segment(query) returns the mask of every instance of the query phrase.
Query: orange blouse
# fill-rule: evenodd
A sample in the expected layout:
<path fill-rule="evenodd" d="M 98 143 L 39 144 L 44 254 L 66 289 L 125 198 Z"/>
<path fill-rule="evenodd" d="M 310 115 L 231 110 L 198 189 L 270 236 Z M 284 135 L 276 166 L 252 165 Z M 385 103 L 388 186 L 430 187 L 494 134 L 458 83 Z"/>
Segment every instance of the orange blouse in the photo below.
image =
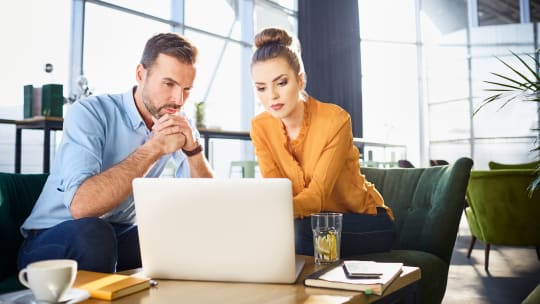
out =
<path fill-rule="evenodd" d="M 289 178 L 293 186 L 294 217 L 300 218 L 323 211 L 376 214 L 376 206 L 382 206 L 386 208 L 391 218 L 394 218 L 391 210 L 385 205 L 382 197 L 371 182 L 366 181 L 365 176 L 360 173 L 358 149 L 353 145 L 353 139 L 350 115 L 337 105 L 321 102 L 309 97 L 305 103 L 304 112 L 304 118 L 301 129 L 297 138 L 289 143 L 285 128 L 281 121 L 265 112 L 258 115 L 252 120 L 250 133 L 254 146 L 262 176 L 266 178 Z"/>

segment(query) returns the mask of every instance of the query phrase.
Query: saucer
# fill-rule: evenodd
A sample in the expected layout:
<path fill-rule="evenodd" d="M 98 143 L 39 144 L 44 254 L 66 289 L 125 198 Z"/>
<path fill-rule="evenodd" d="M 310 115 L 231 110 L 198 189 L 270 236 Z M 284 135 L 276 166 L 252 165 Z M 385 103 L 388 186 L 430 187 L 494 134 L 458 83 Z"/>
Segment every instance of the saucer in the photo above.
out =
<path fill-rule="evenodd" d="M 62 303 L 69 304 L 78 303 L 87 299 L 91 296 L 90 295 L 86 290 L 75 288 L 71 288 L 66 292 L 62 298 L 61 304 Z"/>
<path fill-rule="evenodd" d="M 19 291 L 13 292 L 0 295 L 0 304 L 40 304 L 36 300 L 30 289 L 26 289 Z M 89 298 L 90 296 L 88 292 L 84 290 L 75 288 L 71 288 L 64 295 L 59 303 L 64 304 L 71 304 L 78 303 L 85 300 Z"/>

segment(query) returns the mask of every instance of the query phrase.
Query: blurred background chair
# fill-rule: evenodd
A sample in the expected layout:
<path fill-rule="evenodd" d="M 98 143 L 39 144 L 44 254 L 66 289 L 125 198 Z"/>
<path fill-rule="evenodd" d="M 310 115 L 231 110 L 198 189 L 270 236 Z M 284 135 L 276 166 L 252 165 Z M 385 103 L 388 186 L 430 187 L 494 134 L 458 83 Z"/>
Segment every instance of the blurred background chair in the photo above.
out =
<path fill-rule="evenodd" d="M 535 169 L 500 169 L 498 170 L 472 171 L 467 190 L 467 201 L 469 206 L 465 210 L 466 217 L 471 231 L 472 237 L 467 256 L 469 259 L 477 238 L 485 243 L 485 260 L 484 268 L 488 272 L 490 245 L 522 246 L 535 246 L 537 255 L 540 260 L 540 193 L 534 192 L 530 198 L 528 188 L 535 175 Z"/>
<path fill-rule="evenodd" d="M 402 160 L 398 160 L 398 167 L 403 168 L 415 168 L 415 167 L 410 161 L 405 159 L 400 159 Z M 430 166 L 436 166 L 449 165 L 449 162 L 445 160 L 430 160 Z"/>
<path fill-rule="evenodd" d="M 448 161 L 444 160 L 430 160 L 430 166 L 435 166 L 448 165 L 449 163 Z"/>
<path fill-rule="evenodd" d="M 493 170 L 504 169 L 537 169 L 540 165 L 540 161 L 536 161 L 525 163 L 511 164 L 501 163 L 493 161 L 488 162 L 489 169 Z"/>
<path fill-rule="evenodd" d="M 243 178 L 254 178 L 255 176 L 256 167 L 258 167 L 258 162 L 256 161 L 244 160 L 246 161 L 232 161 L 230 165 L 229 172 L 229 177 L 232 177 L 235 170 L 235 168 L 240 168 L 241 176 Z"/>
<path fill-rule="evenodd" d="M 414 165 L 408 160 L 404 159 L 400 159 L 399 161 L 398 159 L 398 167 L 403 168 L 414 168 Z"/>
<path fill-rule="evenodd" d="M 422 272 L 420 284 L 421 303 L 441 303 L 446 290 L 451 257 L 455 242 L 461 217 L 463 213 L 463 207 L 469 175 L 473 162 L 468 158 L 461 158 L 451 165 L 420 168 L 361 168 L 361 172 L 365 175 L 367 180 L 373 183 L 385 199 L 385 203 L 391 208 L 395 216 L 395 222 L 397 238 L 392 251 L 361 255 L 347 258 L 385 262 L 402 262 L 406 265 L 420 267 Z"/>

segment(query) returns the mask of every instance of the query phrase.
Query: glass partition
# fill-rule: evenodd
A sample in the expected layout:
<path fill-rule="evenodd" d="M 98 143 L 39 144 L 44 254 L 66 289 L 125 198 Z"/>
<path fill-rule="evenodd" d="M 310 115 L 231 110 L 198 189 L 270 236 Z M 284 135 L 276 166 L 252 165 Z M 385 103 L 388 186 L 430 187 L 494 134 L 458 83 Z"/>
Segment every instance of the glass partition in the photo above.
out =
<path fill-rule="evenodd" d="M 106 2 L 126 8 L 158 17 L 164 19 L 170 19 L 171 0 L 154 0 L 150 1 L 146 0 L 107 0 Z"/>
<path fill-rule="evenodd" d="M 23 106 L 24 100 L 23 89 L 25 85 L 31 84 L 38 87 L 48 83 L 64 84 L 64 96 L 68 91 L 66 86 L 69 76 L 70 28 L 71 0 L 58 0 L 56 1 L 4 1 L 0 3 L 0 11 L 2 46 L 0 50 L 3 72 L 0 105 L 0 120 L 6 120 L 23 119 Z M 27 130 L 22 137 L 22 164 L 21 173 L 38 173 L 42 171 L 43 139 L 43 131 Z M 15 132 L 14 123 L 0 124 L 0 172 L 14 172 Z M 53 64 L 53 70 L 49 73 L 45 72 L 45 63 Z M 56 146 L 57 142 L 54 138 L 50 146 Z M 54 160 L 54 148 L 50 158 Z"/>
<path fill-rule="evenodd" d="M 473 156 L 475 160 L 475 168 L 487 168 L 487 163 L 491 160 L 501 162 L 521 163 L 532 161 L 536 157 L 531 151 L 538 132 L 532 130 L 538 127 L 537 103 L 532 102 L 524 102 L 514 101 L 501 108 L 503 102 L 496 102 L 482 108 L 473 118 L 473 124 L 475 132 L 475 150 Z M 483 100 L 494 93 L 487 90 L 493 87 L 488 81 L 500 82 L 501 79 L 496 77 L 493 73 L 509 76 L 515 74 L 501 62 L 497 58 L 501 59 L 522 73 L 527 73 L 526 69 L 510 52 L 518 53 L 525 61 L 534 66 L 532 58 L 526 58 L 526 54 L 533 55 L 535 50 L 533 28 L 533 24 L 512 24 L 508 25 L 486 26 L 471 29 L 471 61 L 473 106 L 476 110 Z"/>
<path fill-rule="evenodd" d="M 239 0 L 185 0 L 185 24 L 190 27 L 217 34 L 222 36 L 240 40 L 241 38 L 241 23 L 239 19 Z"/>
<path fill-rule="evenodd" d="M 97 5 L 87 2 L 86 7 L 84 42 L 83 72 L 88 80 L 89 87 L 94 90 L 94 94 L 111 93 L 122 93 L 128 91 L 136 84 L 135 75 L 136 67 L 140 60 L 146 41 L 156 33 L 170 31 L 169 25 L 120 11 Z M 115 20 L 114 26 L 102 20 Z M 129 33 L 137 33 L 136 36 Z"/>
<path fill-rule="evenodd" d="M 405 145 L 409 155 L 418 164 L 419 146 L 419 82 L 415 20 L 415 11 L 414 0 L 386 0 L 382 1 L 360 0 L 359 5 L 361 49 L 362 97 L 363 125 L 363 138 L 368 141 Z M 390 157 L 373 150 L 374 161 L 384 161 Z M 391 19 L 392 26 L 388 26 Z M 364 150 L 364 157 L 368 156 Z"/>

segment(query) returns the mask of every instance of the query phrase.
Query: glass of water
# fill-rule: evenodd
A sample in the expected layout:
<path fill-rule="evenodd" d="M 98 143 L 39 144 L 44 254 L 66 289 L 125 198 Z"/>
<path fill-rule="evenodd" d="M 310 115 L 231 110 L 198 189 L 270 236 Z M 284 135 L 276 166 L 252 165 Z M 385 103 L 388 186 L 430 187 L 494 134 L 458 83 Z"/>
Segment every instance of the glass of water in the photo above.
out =
<path fill-rule="evenodd" d="M 340 251 L 342 223 L 342 219 L 343 215 L 340 213 L 326 212 L 311 214 L 311 225 L 313 233 L 314 255 L 316 265 L 317 264 L 324 264 L 336 262 L 340 259 Z"/>

